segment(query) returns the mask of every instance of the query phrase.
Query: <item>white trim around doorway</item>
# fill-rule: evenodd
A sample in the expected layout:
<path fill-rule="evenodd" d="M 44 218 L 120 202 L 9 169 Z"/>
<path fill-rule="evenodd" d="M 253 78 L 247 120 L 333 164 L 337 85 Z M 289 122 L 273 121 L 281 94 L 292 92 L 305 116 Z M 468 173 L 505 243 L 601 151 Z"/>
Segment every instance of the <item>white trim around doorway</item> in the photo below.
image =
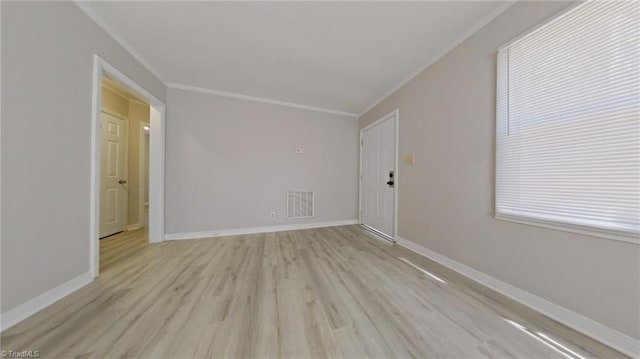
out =
<path fill-rule="evenodd" d="M 144 228 L 145 224 L 144 214 L 145 204 L 145 198 L 146 186 L 148 186 L 147 175 L 145 169 L 147 165 L 147 160 L 145 154 L 146 136 L 147 136 L 145 127 L 150 129 L 149 123 L 141 122 L 139 124 L 139 149 L 138 147 L 139 154 L 138 161 L 139 159 L 138 178 L 139 185 L 138 194 L 138 221 L 136 229 Z"/>
<path fill-rule="evenodd" d="M 160 242 L 164 240 L 164 188 L 165 118 L 166 104 L 154 96 L 142 87 L 97 55 L 94 55 L 93 68 L 93 78 L 91 140 L 90 227 L 89 237 L 90 241 L 90 272 L 93 278 L 99 276 L 99 235 L 100 213 L 100 183 L 101 133 L 100 118 L 102 110 L 102 77 L 106 75 L 126 88 L 137 96 L 147 101 L 150 105 L 149 196 L 149 243 Z"/>
<path fill-rule="evenodd" d="M 372 123 L 360 129 L 359 148 L 359 176 L 358 180 L 359 188 L 358 215 L 358 220 L 360 225 L 368 229 L 372 229 L 377 234 L 396 243 L 398 236 L 398 225 L 397 221 L 398 217 L 399 169 L 398 171 L 399 137 L 399 108 L 396 108 L 395 110 L 384 116 Z M 361 216 L 362 208 L 362 155 L 363 133 L 367 130 L 395 116 L 395 129 L 394 180 L 395 193 L 394 194 L 394 221 L 393 236 L 392 238 L 388 238 L 376 230 L 363 224 Z"/>

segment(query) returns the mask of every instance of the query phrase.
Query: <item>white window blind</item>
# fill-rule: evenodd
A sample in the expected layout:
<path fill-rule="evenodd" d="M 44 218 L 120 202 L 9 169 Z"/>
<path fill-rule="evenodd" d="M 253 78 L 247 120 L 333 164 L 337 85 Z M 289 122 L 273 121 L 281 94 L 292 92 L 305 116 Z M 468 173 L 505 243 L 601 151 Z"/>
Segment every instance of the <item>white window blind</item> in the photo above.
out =
<path fill-rule="evenodd" d="M 594 1 L 580 4 L 555 19 L 501 48 L 498 53 L 497 100 L 496 217 L 522 220 L 625 235 L 636 239 L 640 229 L 640 2 L 602 2 Z"/>

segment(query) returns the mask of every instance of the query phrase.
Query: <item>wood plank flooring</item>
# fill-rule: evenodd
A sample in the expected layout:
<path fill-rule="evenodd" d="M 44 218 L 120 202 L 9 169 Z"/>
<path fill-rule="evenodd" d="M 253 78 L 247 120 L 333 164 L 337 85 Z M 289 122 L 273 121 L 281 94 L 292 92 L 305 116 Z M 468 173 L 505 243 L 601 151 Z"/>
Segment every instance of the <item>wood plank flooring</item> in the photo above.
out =
<path fill-rule="evenodd" d="M 92 283 L 3 333 L 2 350 L 39 350 L 43 358 L 365 358 L 619 358 L 623 355 L 414 253 L 376 238 L 358 225 L 318 229 L 147 244 L 145 231 L 127 232 L 101 241 L 101 276 Z M 539 332 L 565 347 L 555 346 L 541 338 Z"/>

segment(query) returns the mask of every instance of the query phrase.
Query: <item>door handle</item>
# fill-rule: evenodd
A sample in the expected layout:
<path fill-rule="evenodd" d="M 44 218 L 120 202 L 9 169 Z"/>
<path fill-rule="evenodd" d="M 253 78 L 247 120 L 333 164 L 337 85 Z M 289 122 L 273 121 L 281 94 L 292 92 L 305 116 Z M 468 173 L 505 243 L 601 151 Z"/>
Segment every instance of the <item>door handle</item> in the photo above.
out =
<path fill-rule="evenodd" d="M 386 182 L 386 184 L 392 188 L 394 187 L 394 171 L 392 170 L 390 171 L 389 172 L 389 181 Z"/>
<path fill-rule="evenodd" d="M 126 184 L 127 182 L 127 180 L 119 180 L 118 183 L 121 184 Z"/>

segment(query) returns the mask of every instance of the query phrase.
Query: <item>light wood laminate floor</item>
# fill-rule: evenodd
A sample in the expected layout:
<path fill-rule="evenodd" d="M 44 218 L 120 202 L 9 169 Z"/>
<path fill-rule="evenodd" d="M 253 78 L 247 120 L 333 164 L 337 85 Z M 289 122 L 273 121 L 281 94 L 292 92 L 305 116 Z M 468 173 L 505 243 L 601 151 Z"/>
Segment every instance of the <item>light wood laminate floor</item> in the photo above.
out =
<path fill-rule="evenodd" d="M 101 275 L 97 280 L 2 334 L 2 350 L 38 350 L 45 358 L 208 358 L 365 358 L 617 358 L 623 355 L 522 306 L 406 249 L 378 239 L 358 225 L 318 229 L 147 244 L 145 231 L 127 232 L 101 241 Z M 542 339 L 539 333 L 567 348 L 562 348 Z"/>

